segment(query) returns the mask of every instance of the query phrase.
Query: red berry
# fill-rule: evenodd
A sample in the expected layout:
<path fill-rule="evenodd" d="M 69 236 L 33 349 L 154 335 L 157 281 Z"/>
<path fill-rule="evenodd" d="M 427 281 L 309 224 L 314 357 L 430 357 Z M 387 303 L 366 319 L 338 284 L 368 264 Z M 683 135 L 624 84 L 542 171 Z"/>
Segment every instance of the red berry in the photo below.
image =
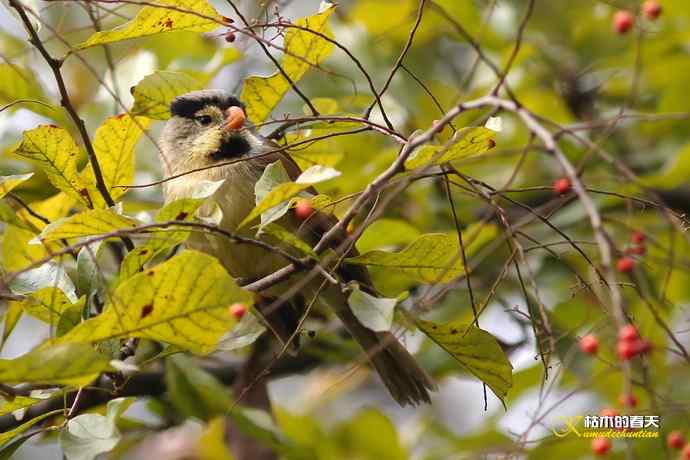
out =
<path fill-rule="evenodd" d="M 568 178 L 560 178 L 554 182 L 553 187 L 554 192 L 558 195 L 563 195 L 569 193 L 571 189 L 572 185 Z"/>
<path fill-rule="evenodd" d="M 606 438 L 596 438 L 592 440 L 591 446 L 592 450 L 596 455 L 600 456 L 604 456 L 610 451 L 611 447 L 611 441 Z"/>
<path fill-rule="evenodd" d="M 599 343 L 597 337 L 591 334 L 589 334 L 582 337 L 579 342 L 579 346 L 582 352 L 589 354 L 596 354 L 598 350 Z"/>
<path fill-rule="evenodd" d="M 690 460 L 690 444 L 686 444 L 683 449 L 682 453 L 685 460 Z"/>
<path fill-rule="evenodd" d="M 306 220 L 311 216 L 314 211 L 310 201 L 306 199 L 301 199 L 295 207 L 295 213 L 298 218 L 302 220 Z"/>
<path fill-rule="evenodd" d="M 638 244 L 642 244 L 646 241 L 646 236 L 643 232 L 639 231 L 634 231 L 631 235 L 631 241 L 634 243 Z"/>
<path fill-rule="evenodd" d="M 246 305 L 243 303 L 235 303 L 229 306 L 229 313 L 237 320 L 239 321 L 246 313 L 247 309 Z"/>
<path fill-rule="evenodd" d="M 634 23 L 634 18 L 633 14 L 629 11 L 625 10 L 620 10 L 615 13 L 613 19 L 613 25 L 616 32 L 620 34 L 625 34 L 633 27 Z"/>
<path fill-rule="evenodd" d="M 614 417 L 620 415 L 619 412 L 614 409 L 610 408 L 605 408 L 600 411 L 599 415 L 602 417 Z"/>
<path fill-rule="evenodd" d="M 224 37 L 226 42 L 231 43 L 233 43 L 236 39 L 236 34 L 233 32 L 227 32 Z"/>
<path fill-rule="evenodd" d="M 639 334 L 636 327 L 632 324 L 628 324 L 620 329 L 618 335 L 618 339 L 622 341 L 635 341 L 639 339 Z"/>
<path fill-rule="evenodd" d="M 653 0 L 648 0 L 643 3 L 642 10 L 646 18 L 653 21 L 657 19 L 661 15 L 662 11 L 662 6 L 657 1 Z"/>
<path fill-rule="evenodd" d="M 634 394 L 630 393 L 628 394 L 624 394 L 619 397 L 619 401 L 622 406 L 627 407 L 633 408 L 637 406 L 639 402 L 638 398 L 634 395 Z"/>
<path fill-rule="evenodd" d="M 621 361 L 625 361 L 629 360 L 638 354 L 638 348 L 635 342 L 619 341 L 617 345 L 617 352 L 618 356 Z"/>
<path fill-rule="evenodd" d="M 652 351 L 653 347 L 652 343 L 650 341 L 646 340 L 640 340 L 635 343 L 636 347 L 636 350 L 638 354 L 646 354 Z"/>
<path fill-rule="evenodd" d="M 670 448 L 677 449 L 682 449 L 686 443 L 684 438 L 680 431 L 673 431 L 667 435 L 667 444 Z"/>
<path fill-rule="evenodd" d="M 624 256 L 618 260 L 617 264 L 617 268 L 618 272 L 623 273 L 629 273 L 633 271 L 636 265 L 635 260 L 628 256 Z"/>

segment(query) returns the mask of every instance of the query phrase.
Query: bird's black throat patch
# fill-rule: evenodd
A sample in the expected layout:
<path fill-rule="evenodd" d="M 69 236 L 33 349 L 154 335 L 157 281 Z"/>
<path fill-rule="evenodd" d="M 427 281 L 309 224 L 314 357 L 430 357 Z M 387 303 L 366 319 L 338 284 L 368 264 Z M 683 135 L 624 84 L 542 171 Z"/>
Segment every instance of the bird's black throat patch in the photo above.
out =
<path fill-rule="evenodd" d="M 228 160 L 238 158 L 247 154 L 251 151 L 251 146 L 247 140 L 239 136 L 231 136 L 223 141 L 219 149 L 210 156 L 215 161 Z"/>

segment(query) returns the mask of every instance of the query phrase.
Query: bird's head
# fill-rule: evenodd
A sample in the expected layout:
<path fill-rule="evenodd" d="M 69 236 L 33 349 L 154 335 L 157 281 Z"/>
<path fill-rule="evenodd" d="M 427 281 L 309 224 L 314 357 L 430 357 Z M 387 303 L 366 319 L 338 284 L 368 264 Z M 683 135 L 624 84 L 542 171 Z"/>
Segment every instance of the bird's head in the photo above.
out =
<path fill-rule="evenodd" d="M 243 104 L 228 92 L 221 90 L 200 90 L 179 96 L 173 100 L 170 106 L 171 117 L 167 122 L 162 132 L 160 144 L 162 160 L 166 173 L 172 174 L 244 157 L 261 152 L 265 144 L 262 140 L 247 123 Z"/>

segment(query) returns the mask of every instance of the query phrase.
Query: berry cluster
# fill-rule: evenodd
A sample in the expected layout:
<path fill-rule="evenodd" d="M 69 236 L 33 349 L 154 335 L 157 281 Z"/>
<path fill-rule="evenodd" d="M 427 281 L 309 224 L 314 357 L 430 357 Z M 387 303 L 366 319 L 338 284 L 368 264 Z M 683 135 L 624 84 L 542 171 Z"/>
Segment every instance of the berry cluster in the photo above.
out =
<path fill-rule="evenodd" d="M 631 241 L 632 245 L 625 250 L 625 255 L 618 260 L 617 265 L 617 270 L 621 273 L 630 273 L 635 269 L 636 263 L 635 259 L 631 256 L 642 256 L 646 254 L 646 235 L 639 231 L 634 231 L 631 236 Z"/>
<path fill-rule="evenodd" d="M 618 10 L 613 17 L 613 29 L 619 34 L 625 34 L 633 28 L 635 20 L 635 17 L 631 11 L 627 10 Z M 642 13 L 647 20 L 654 21 L 661 15 L 663 9 L 660 3 L 656 0 L 646 0 L 642 6 Z"/>
<path fill-rule="evenodd" d="M 640 354 L 646 354 L 650 352 L 652 348 L 652 344 L 648 340 L 644 340 L 640 337 L 636 327 L 632 323 L 620 329 L 618 336 L 617 352 L 618 356 L 621 361 L 627 361 Z"/>

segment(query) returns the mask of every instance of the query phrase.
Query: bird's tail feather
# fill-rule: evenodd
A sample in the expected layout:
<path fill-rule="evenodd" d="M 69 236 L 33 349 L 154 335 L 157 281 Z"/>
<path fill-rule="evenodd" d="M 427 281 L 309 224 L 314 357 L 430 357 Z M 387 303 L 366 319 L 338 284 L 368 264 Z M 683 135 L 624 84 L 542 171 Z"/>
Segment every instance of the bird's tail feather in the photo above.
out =
<path fill-rule="evenodd" d="M 414 405 L 431 402 L 429 392 L 437 388 L 432 379 L 419 365 L 414 358 L 397 339 L 391 332 L 375 332 L 362 325 L 349 308 L 341 295 L 339 296 L 343 302 L 339 306 L 331 305 L 348 331 L 364 350 L 369 360 L 374 367 L 393 398 L 402 406 L 409 404 Z"/>

